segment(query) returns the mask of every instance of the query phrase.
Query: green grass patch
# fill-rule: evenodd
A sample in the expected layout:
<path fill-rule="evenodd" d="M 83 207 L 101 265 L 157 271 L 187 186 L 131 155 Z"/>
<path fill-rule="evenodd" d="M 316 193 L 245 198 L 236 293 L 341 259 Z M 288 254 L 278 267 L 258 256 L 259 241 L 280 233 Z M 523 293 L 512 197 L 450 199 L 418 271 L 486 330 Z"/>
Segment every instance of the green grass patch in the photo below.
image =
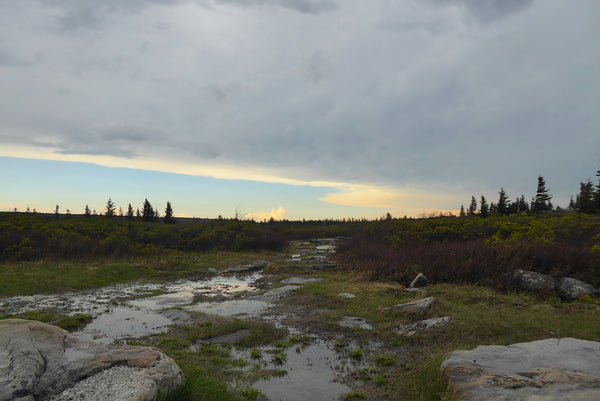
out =
<path fill-rule="evenodd" d="M 89 261 L 66 261 L 48 260 L 29 262 L 5 262 L 0 265 L 0 296 L 25 295 L 43 293 L 52 293 L 90 289 L 120 283 L 143 280 L 161 281 L 197 277 L 207 273 L 209 266 L 218 270 L 243 263 L 249 260 L 268 260 L 276 258 L 276 253 L 267 251 L 259 252 L 219 252 L 215 251 L 204 253 L 171 253 L 160 256 L 116 259 L 101 259 Z"/>

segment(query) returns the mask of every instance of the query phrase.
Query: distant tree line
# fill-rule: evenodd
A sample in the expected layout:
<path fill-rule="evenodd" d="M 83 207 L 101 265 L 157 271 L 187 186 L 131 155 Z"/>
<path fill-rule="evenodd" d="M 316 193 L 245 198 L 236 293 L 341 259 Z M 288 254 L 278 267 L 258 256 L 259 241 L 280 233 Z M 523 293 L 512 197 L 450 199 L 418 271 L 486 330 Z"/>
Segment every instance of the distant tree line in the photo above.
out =
<path fill-rule="evenodd" d="M 134 211 L 132 204 L 129 202 L 127 210 L 125 213 L 121 207 L 117 213 L 116 206 L 110 197 L 109 198 L 105 206 L 105 211 L 104 215 L 107 217 L 124 217 L 130 220 L 136 219 L 148 222 L 158 222 L 160 219 L 160 214 L 158 208 L 154 208 L 146 197 L 142 207 L 142 211 L 138 208 Z M 166 224 L 175 224 L 176 222 L 173 212 L 172 204 L 168 201 L 167 202 L 164 215 L 162 220 Z M 86 203 L 84 210 L 84 215 L 87 217 L 97 214 L 95 210 L 92 212 Z M 58 206 L 57 204 L 56 214 L 58 214 Z"/>
<path fill-rule="evenodd" d="M 523 194 L 511 202 L 504 188 L 500 188 L 497 202 L 489 202 L 483 194 L 478 200 L 473 195 L 467 209 L 462 204 L 460 210 L 460 217 L 472 216 L 487 217 L 490 215 L 505 215 L 527 213 L 533 213 L 537 214 L 546 212 L 562 210 L 559 206 L 555 208 L 551 202 L 552 196 L 546 186 L 546 182 L 542 176 L 538 176 L 536 195 L 528 202 Z M 594 184 L 589 178 L 586 182 L 580 182 L 580 191 L 576 196 L 575 200 L 571 197 L 567 210 L 588 214 L 600 214 L 600 169 L 595 173 L 598 178 L 598 183 Z"/>

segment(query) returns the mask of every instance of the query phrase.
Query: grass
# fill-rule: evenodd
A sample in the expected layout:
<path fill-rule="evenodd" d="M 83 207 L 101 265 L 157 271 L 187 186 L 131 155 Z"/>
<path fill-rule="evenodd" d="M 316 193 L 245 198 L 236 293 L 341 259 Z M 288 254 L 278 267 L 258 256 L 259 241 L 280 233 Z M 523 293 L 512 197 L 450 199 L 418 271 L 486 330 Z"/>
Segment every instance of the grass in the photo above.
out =
<path fill-rule="evenodd" d="M 159 281 L 190 277 L 196 277 L 207 273 L 209 267 L 219 269 L 243 263 L 244 261 L 261 259 L 266 260 L 272 259 L 276 256 L 275 252 L 264 251 L 260 252 L 237 252 L 216 251 L 204 253 L 172 253 L 154 257 L 146 257 L 115 259 L 100 259 L 89 261 L 63 261 L 47 260 L 31 262 L 4 262 L 0 264 L 0 296 L 26 295 L 42 293 L 50 293 L 85 290 L 114 284 L 140 280 L 155 280 Z"/>

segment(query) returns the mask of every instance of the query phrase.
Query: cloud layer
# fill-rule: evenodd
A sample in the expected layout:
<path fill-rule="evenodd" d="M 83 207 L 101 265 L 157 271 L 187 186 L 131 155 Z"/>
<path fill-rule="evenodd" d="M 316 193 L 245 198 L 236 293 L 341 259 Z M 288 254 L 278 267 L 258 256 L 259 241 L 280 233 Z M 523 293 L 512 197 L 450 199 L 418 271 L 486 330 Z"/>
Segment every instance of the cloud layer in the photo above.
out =
<path fill-rule="evenodd" d="M 554 192 L 568 196 L 598 168 L 600 133 L 600 51 L 595 41 L 600 35 L 600 3 L 594 0 L 567 2 L 559 0 L 429 0 L 325 1 L 303 0 L 136 0 L 132 1 L 52 0 L 24 0 L 4 5 L 0 20 L 0 97 L 0 143 L 5 147 L 26 147 L 41 153 L 86 157 L 103 156 L 125 160 L 154 160 L 162 165 L 173 163 L 195 166 L 237 166 L 243 179 L 245 171 L 266 171 L 282 180 L 323 181 L 378 188 L 376 203 L 406 201 L 406 192 L 450 195 L 440 200 L 439 208 L 456 208 L 457 194 L 470 195 L 505 187 L 510 194 L 533 193 L 538 173 L 544 175 Z M 323 199 L 344 204 L 354 199 L 343 191 Z M 370 195 L 361 189 L 357 203 Z"/>

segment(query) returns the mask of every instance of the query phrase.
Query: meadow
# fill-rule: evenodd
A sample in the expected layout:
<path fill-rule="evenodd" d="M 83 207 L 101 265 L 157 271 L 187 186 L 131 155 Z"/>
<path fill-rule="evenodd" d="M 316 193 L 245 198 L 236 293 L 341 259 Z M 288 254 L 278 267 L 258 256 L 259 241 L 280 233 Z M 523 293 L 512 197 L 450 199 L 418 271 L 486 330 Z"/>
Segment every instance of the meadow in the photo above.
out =
<path fill-rule="evenodd" d="M 559 277 L 571 276 L 600 287 L 600 217 L 587 214 L 559 213 L 480 217 L 443 217 L 424 219 L 385 219 L 374 221 L 257 222 L 236 220 L 215 220 L 194 224 L 159 224 L 121 218 L 40 215 L 5 213 L 0 215 L 0 296 L 46 292 L 74 291 L 141 279 L 156 281 L 199 277 L 209 274 L 209 268 L 219 269 L 258 259 L 268 261 L 264 272 L 279 278 L 314 274 L 282 262 L 291 240 L 325 237 L 344 237 L 336 251 L 336 267 L 318 272 L 324 280 L 302 286 L 282 301 L 281 312 L 304 310 L 306 315 L 293 323 L 307 328 L 307 334 L 336 340 L 335 349 L 367 364 L 370 368 L 341 367 L 353 389 L 343 399 L 390 400 L 460 400 L 460 394 L 449 385 L 439 363 L 454 349 L 469 349 L 482 344 L 506 344 L 543 339 L 554 336 L 600 341 L 600 301 L 589 297 L 567 302 L 551 294 L 531 294 L 511 288 L 510 275 L 515 268 L 533 270 Z M 186 387 L 172 399 L 259 400 L 265 397 L 250 386 L 253 379 L 278 372 L 263 372 L 260 367 L 236 357 L 232 347 L 207 344 L 190 353 L 189 346 L 199 340 L 242 329 L 249 330 L 251 335 L 233 346 L 259 355 L 266 346 L 274 359 L 284 348 L 295 347 L 300 353 L 306 339 L 290 335 L 267 322 L 213 317 L 194 313 L 194 324 L 134 343 L 157 346 L 174 358 L 186 373 Z M 432 310 L 417 318 L 451 316 L 451 324 L 417 336 L 398 336 L 396 327 L 415 318 L 398 312 L 381 313 L 384 307 L 425 296 L 435 296 L 438 301 Z M 20 317 L 49 321 L 72 330 L 85 322 L 85 316 L 69 318 L 43 311 Z M 341 330 L 337 322 L 344 316 L 358 316 L 372 323 L 374 331 Z M 423 272 L 432 282 L 421 295 L 404 290 L 417 272 Z M 374 339 L 382 344 L 382 349 L 369 354 L 367 345 Z M 345 299 L 335 295 L 342 292 L 355 294 L 357 298 Z M 314 315 L 314 308 L 324 311 Z"/>

